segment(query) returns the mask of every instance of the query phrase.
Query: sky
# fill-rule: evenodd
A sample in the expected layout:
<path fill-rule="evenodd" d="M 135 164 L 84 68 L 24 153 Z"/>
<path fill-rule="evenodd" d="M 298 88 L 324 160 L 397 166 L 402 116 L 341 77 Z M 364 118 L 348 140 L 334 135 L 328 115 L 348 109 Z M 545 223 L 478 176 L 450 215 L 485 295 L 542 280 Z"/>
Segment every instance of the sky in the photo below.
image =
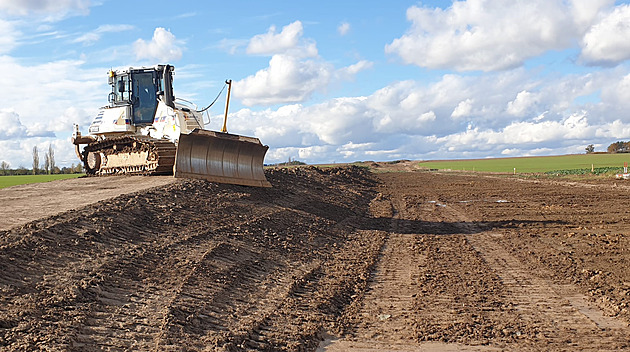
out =
<path fill-rule="evenodd" d="M 75 122 L 84 134 L 101 106 L 107 105 L 108 70 L 169 63 L 175 66 L 174 95 L 205 107 L 215 98 L 228 78 L 233 81 L 228 121 L 228 132 L 257 137 L 270 148 L 264 163 L 275 163 L 296 159 L 310 164 L 363 161 L 460 159 L 585 153 L 586 146 L 593 143 L 596 151 L 604 151 L 611 142 L 630 139 L 630 1 L 584 0 L 346 1 L 218 1 L 0 0 L 0 160 L 8 162 L 12 168 L 31 167 L 33 146 L 45 151 L 52 144 L 58 167 L 79 163 L 70 140 Z M 226 94 L 210 109 L 208 129 L 220 130 Z"/>

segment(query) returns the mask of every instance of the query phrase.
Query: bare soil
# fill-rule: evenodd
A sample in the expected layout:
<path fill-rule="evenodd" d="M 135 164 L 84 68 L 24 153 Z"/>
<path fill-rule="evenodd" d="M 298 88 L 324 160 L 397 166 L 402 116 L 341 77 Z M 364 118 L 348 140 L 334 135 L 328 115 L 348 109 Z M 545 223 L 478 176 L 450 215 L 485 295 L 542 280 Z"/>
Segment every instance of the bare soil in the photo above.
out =
<path fill-rule="evenodd" d="M 43 210 L 34 220 L 0 230 L 0 351 L 246 351 L 459 351 L 523 350 L 528 351 L 629 351 L 630 247 L 628 189 L 603 180 L 595 184 L 546 180 L 527 180 L 495 175 L 424 172 L 411 171 L 373 174 L 359 167 L 323 169 L 307 168 L 266 170 L 272 189 L 213 184 L 197 180 L 179 180 L 139 191 L 135 185 L 115 196 L 66 211 Z M 38 195 L 50 199 L 73 199 L 61 186 Z M 106 178 L 75 180 L 98 183 L 86 187 L 99 189 Z M 37 196 L 32 196 L 31 209 L 37 209 Z M 3 197 L 3 207 L 11 207 L 11 200 Z"/>
<path fill-rule="evenodd" d="M 141 176 L 115 176 L 103 178 L 96 177 L 72 179 L 21 185 L 0 189 L 0 230 L 7 230 L 13 227 L 56 214 L 67 211 L 80 208 L 99 201 L 112 198 L 119 195 L 143 190 L 154 187 L 162 186 L 176 181 L 172 176 L 158 176 L 149 178 Z"/>

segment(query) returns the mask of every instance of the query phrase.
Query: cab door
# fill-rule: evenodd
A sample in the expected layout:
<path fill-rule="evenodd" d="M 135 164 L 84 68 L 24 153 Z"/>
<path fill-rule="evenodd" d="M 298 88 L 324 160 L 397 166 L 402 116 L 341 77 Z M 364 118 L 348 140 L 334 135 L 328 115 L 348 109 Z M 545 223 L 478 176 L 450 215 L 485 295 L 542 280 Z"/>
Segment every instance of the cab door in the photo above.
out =
<path fill-rule="evenodd" d="M 157 92 L 155 72 L 141 72 L 132 74 L 132 108 L 133 112 L 132 117 L 132 121 L 133 125 L 152 124 L 153 122 L 158 103 L 157 102 Z"/>

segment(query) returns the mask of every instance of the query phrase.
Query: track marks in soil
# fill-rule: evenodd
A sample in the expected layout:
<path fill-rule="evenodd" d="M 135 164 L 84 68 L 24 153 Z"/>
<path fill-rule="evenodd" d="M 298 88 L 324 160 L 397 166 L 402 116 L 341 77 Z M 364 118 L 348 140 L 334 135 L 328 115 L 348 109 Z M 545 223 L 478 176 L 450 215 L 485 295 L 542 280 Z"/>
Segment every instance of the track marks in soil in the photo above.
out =
<path fill-rule="evenodd" d="M 621 321 L 606 316 L 590 302 L 577 286 L 556 281 L 552 272 L 538 265 L 534 271 L 531 261 L 521 261 L 527 254 L 514 255 L 515 245 L 509 236 L 517 229 L 556 227 L 566 226 L 566 222 L 548 215 L 547 208 L 541 208 L 531 200 L 506 201 L 507 192 L 500 183 L 490 187 L 474 177 L 445 179 L 426 174 L 381 175 L 385 185 L 372 209 L 393 216 L 387 241 L 358 311 L 351 320 L 354 328 L 340 338 L 331 337 L 320 345 L 320 351 L 358 351 L 391 350 L 396 351 L 503 350 L 621 350 L 629 347 L 627 339 L 629 329 Z M 489 211 L 504 217 L 485 219 L 481 215 Z M 548 193 L 541 198 L 548 204 L 553 202 Z M 509 218 L 504 216 L 514 216 L 521 212 L 522 216 Z M 549 192 L 534 190 L 531 194 Z M 527 217 L 533 210 L 535 217 Z"/>
<path fill-rule="evenodd" d="M 571 285 L 557 285 L 531 272 L 517 259 L 498 243 L 501 237 L 490 232 L 467 237 L 470 242 L 480 253 L 493 270 L 501 277 L 509 304 L 515 309 L 520 321 L 526 323 L 530 331 L 519 334 L 525 345 L 531 344 L 532 348 L 546 344 L 550 349 L 569 348 L 578 348 L 584 350 L 606 350 L 613 351 L 628 347 L 626 340 L 628 330 L 625 324 L 604 315 L 597 309 L 588 304 L 585 296 L 579 292 L 577 288 Z"/>
<path fill-rule="evenodd" d="M 357 323 L 356 329 L 353 334 L 355 338 L 374 339 L 378 340 L 395 338 L 403 340 L 408 339 L 415 339 L 416 323 L 413 319 L 414 299 L 417 295 L 419 278 L 423 273 L 422 269 L 426 263 L 426 256 L 416 250 L 415 238 L 411 235 L 390 234 L 384 247 L 375 271 L 370 278 L 370 284 L 364 297 L 359 314 L 361 318 Z"/>
<path fill-rule="evenodd" d="M 603 189 L 584 188 L 579 195 L 547 185 L 465 176 L 448 177 L 426 173 L 380 175 L 380 186 L 366 171 L 356 168 L 268 170 L 273 189 L 256 189 L 187 181 L 94 204 L 74 212 L 64 213 L 0 233 L 0 349 L 11 351 L 46 349 L 56 350 L 235 351 L 249 350 L 276 351 L 315 350 L 322 339 L 320 350 L 334 351 L 575 350 L 628 349 L 628 328 L 594 307 L 584 293 L 613 298 L 619 315 L 623 314 L 625 286 L 614 287 L 615 280 L 629 281 L 624 270 L 610 270 L 610 263 L 624 264 L 626 210 L 616 209 Z M 602 208 L 585 203 L 585 198 L 608 204 Z M 616 235 L 595 232 L 599 227 Z"/>
<path fill-rule="evenodd" d="M 142 193 L 127 195 L 38 221 L 0 234 L 0 268 L 9 275 L 0 276 L 1 303 L 0 345 L 3 350 L 34 350 L 40 348 L 68 350 L 133 350 L 178 351 L 184 348 L 195 350 L 301 350 L 317 344 L 323 331 L 344 329 L 338 318 L 365 288 L 367 277 L 385 237 L 379 230 L 361 229 L 374 184 L 365 170 L 354 168 L 321 170 L 269 170 L 268 178 L 276 186 L 272 189 L 255 189 L 236 186 L 214 185 L 201 181 L 185 181 Z"/>

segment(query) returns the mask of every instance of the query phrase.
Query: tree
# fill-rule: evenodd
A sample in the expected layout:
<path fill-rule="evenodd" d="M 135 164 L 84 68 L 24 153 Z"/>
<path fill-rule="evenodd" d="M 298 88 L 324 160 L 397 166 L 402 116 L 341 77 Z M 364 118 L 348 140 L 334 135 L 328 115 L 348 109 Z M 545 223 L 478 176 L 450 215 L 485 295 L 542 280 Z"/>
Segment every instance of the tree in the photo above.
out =
<path fill-rule="evenodd" d="M 35 176 L 38 172 L 39 168 L 39 157 L 38 150 L 37 146 L 34 146 L 33 149 L 32 153 L 33 159 L 33 164 L 32 172 Z"/>
<path fill-rule="evenodd" d="M 49 146 L 47 154 L 47 161 L 48 165 L 47 169 L 49 174 L 51 174 L 55 173 L 56 168 L 54 154 L 54 150 L 51 143 Z"/>
<path fill-rule="evenodd" d="M 589 154 L 594 153 L 594 145 L 592 144 L 590 144 L 585 148 L 586 154 Z"/>
<path fill-rule="evenodd" d="M 8 165 L 10 164 L 5 161 L 2 161 L 0 164 L 0 170 L 2 171 L 2 175 L 7 175 L 10 166 Z"/>
<path fill-rule="evenodd" d="M 47 153 L 44 154 L 44 158 L 43 169 L 45 174 L 49 174 L 50 173 L 49 170 L 50 170 L 49 167 L 50 163 L 49 162 L 49 154 Z"/>

